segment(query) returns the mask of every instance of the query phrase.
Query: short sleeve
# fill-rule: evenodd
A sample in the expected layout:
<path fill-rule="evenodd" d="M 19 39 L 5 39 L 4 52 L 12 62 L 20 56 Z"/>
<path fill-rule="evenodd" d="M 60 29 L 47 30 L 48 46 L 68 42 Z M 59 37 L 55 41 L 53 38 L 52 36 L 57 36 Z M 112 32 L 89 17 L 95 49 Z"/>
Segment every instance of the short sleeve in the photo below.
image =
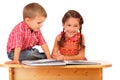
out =
<path fill-rule="evenodd" d="M 46 42 L 41 32 L 42 31 L 39 31 L 38 36 L 38 45 L 40 45 L 40 46 L 44 44 L 46 44 Z"/>

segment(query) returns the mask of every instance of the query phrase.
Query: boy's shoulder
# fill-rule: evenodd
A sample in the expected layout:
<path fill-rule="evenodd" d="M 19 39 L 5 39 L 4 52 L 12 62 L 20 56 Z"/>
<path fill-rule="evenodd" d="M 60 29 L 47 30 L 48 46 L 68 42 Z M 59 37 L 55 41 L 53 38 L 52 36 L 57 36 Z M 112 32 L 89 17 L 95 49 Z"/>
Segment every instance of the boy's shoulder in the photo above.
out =
<path fill-rule="evenodd" d="M 21 29 L 19 30 L 28 29 L 29 28 L 27 24 L 23 21 L 19 22 L 14 28 L 15 29 Z"/>
<path fill-rule="evenodd" d="M 27 23 L 23 21 L 19 22 L 16 26 L 22 26 L 20 27 L 27 26 L 28 27 Z"/>

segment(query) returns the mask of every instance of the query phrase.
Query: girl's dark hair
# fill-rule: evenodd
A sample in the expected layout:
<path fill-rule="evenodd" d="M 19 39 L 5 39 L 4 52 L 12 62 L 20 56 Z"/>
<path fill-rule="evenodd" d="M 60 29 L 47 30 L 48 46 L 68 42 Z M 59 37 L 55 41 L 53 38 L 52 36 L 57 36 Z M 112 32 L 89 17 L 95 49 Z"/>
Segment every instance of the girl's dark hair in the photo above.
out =
<path fill-rule="evenodd" d="M 70 10 L 66 12 L 62 19 L 62 23 L 65 24 L 65 23 L 68 19 L 72 17 L 73 18 L 78 18 L 79 20 L 80 30 L 79 28 L 80 35 L 82 32 L 82 25 L 84 22 L 82 17 L 79 12 L 78 12 L 74 10 Z M 65 39 L 64 29 L 63 28 L 63 33 L 59 42 L 58 43 L 60 47 L 64 47 L 63 46 Z M 79 43 L 81 47 L 85 47 L 82 43 L 82 36 L 80 36 L 80 38 Z"/>

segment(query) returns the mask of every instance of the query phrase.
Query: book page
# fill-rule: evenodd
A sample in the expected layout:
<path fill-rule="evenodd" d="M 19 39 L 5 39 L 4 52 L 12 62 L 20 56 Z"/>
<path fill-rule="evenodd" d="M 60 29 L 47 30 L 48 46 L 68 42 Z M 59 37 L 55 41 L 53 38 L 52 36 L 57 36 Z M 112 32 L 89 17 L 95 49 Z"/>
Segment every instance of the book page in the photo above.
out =
<path fill-rule="evenodd" d="M 62 60 L 48 59 L 41 59 L 39 60 L 26 60 L 22 61 L 22 64 L 33 66 L 47 66 L 60 65 L 66 65 L 66 63 Z"/>
<path fill-rule="evenodd" d="M 42 59 L 38 60 L 26 60 L 22 61 L 22 64 L 33 66 L 47 66 L 60 65 L 97 65 L 101 63 L 93 61 L 79 60 L 64 60 L 66 61 L 61 60 L 49 59 Z"/>
<path fill-rule="evenodd" d="M 80 60 L 68 60 L 64 62 L 68 65 L 72 64 L 77 65 L 96 65 L 101 63 L 93 61 Z"/>

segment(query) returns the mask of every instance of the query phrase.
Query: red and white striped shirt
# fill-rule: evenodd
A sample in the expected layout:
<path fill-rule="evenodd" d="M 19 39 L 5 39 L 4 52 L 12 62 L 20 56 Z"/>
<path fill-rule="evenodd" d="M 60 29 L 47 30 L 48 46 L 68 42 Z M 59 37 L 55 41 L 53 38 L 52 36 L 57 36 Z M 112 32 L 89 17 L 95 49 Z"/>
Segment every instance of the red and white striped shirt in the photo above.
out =
<path fill-rule="evenodd" d="M 27 24 L 23 21 L 21 22 L 15 26 L 15 27 L 10 34 L 8 39 L 7 48 L 7 52 L 11 52 L 12 51 L 17 47 L 21 48 L 23 50 L 28 49 L 36 45 L 40 45 L 40 46 L 47 43 L 45 41 L 40 30 L 39 31 L 35 31 L 35 32 L 30 29 Z"/>

